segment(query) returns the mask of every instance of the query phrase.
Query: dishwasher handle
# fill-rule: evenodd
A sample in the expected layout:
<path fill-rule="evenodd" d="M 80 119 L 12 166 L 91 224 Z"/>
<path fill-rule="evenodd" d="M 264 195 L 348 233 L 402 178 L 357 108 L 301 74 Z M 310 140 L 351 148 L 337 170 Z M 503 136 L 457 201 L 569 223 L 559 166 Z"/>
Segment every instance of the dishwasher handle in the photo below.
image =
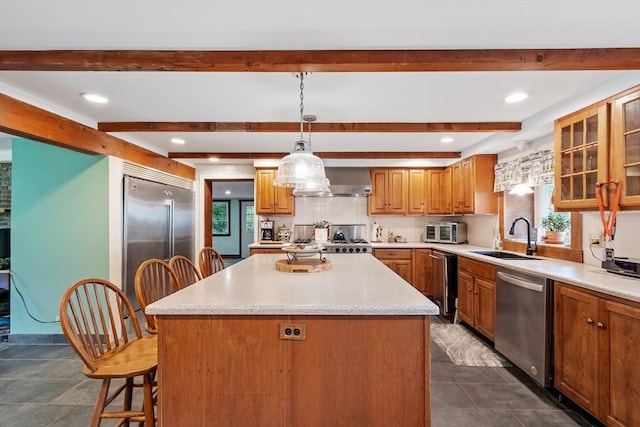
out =
<path fill-rule="evenodd" d="M 507 283 L 523 288 L 542 293 L 544 290 L 544 286 L 538 284 L 532 283 L 517 277 L 507 274 L 503 272 L 497 272 L 497 277 Z"/>

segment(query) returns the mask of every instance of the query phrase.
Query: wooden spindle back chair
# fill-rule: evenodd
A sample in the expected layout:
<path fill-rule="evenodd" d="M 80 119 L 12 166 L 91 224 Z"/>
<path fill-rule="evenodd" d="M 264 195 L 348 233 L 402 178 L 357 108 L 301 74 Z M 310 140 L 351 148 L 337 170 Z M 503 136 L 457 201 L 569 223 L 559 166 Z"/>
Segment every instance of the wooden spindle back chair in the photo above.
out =
<path fill-rule="evenodd" d="M 174 273 L 167 263 L 159 259 L 149 259 L 141 264 L 137 270 L 134 281 L 136 296 L 139 304 L 145 314 L 146 322 L 145 328 L 148 332 L 153 334 L 157 333 L 157 326 L 155 316 L 146 314 L 145 310 L 148 305 L 178 290 L 179 289 L 178 280 Z"/>
<path fill-rule="evenodd" d="M 225 268 L 225 264 L 223 259 L 219 252 L 211 247 L 205 247 L 200 250 L 199 256 L 199 265 L 201 274 L 203 278 L 211 275 Z"/>
<path fill-rule="evenodd" d="M 62 330 L 70 345 L 84 363 L 83 372 L 87 377 L 103 380 L 94 410 L 91 426 L 99 426 L 102 419 L 121 418 L 121 425 L 128 425 L 129 421 L 144 422 L 145 426 L 155 426 L 153 386 L 157 365 L 157 336 L 144 336 L 135 316 L 134 308 L 123 291 L 108 281 L 96 278 L 88 278 L 75 283 L 66 290 L 61 299 L 59 313 Z M 143 410 L 136 411 L 131 409 L 134 386 L 134 378 L 142 376 L 143 394 Z M 124 391 L 123 410 L 107 412 L 107 406 Z M 109 395 L 109 387 L 112 379 L 123 379 L 124 383 Z"/>
<path fill-rule="evenodd" d="M 170 269 L 173 271 L 178 281 L 178 286 L 180 290 L 202 279 L 201 274 L 191 260 L 181 255 L 175 255 L 169 262 Z"/>

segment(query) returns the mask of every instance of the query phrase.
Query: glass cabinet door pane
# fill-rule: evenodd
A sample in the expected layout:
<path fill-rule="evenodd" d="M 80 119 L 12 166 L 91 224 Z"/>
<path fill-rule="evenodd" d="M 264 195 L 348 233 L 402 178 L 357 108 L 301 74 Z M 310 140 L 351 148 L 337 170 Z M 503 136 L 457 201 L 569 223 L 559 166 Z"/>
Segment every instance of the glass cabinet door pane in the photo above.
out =
<path fill-rule="evenodd" d="M 584 161 L 583 150 L 576 150 L 573 154 L 573 173 L 580 173 L 584 171 Z"/>
<path fill-rule="evenodd" d="M 561 157 L 561 174 L 563 175 L 567 175 L 571 173 L 571 158 L 570 153 L 563 153 Z"/>
<path fill-rule="evenodd" d="M 561 135 L 561 149 L 564 150 L 571 148 L 571 126 L 567 126 L 567 127 L 562 128 Z"/>
<path fill-rule="evenodd" d="M 625 194 L 628 196 L 640 196 L 640 165 L 635 166 L 626 168 L 626 187 Z"/>
<path fill-rule="evenodd" d="M 595 199 L 596 197 L 596 193 L 597 173 L 593 172 L 591 173 L 586 174 L 586 193 L 585 198 L 588 199 Z"/>
<path fill-rule="evenodd" d="M 561 185 L 560 194 L 561 200 L 571 200 L 571 193 L 570 186 L 571 182 L 569 177 L 566 177 L 561 179 Z"/>
<path fill-rule="evenodd" d="M 573 199 L 575 200 L 579 200 L 584 199 L 584 191 L 583 184 L 584 180 L 582 175 L 577 175 L 573 177 Z"/>
<path fill-rule="evenodd" d="M 598 115 L 587 118 L 586 123 L 587 133 L 586 144 L 598 141 Z"/>
<path fill-rule="evenodd" d="M 583 126 L 583 122 L 578 122 L 573 125 L 573 147 L 578 147 L 583 145 L 584 143 Z"/>
<path fill-rule="evenodd" d="M 640 162 L 640 132 L 625 136 L 625 163 L 626 165 Z"/>
<path fill-rule="evenodd" d="M 629 132 L 631 131 L 640 129 L 640 98 L 625 104 L 625 132 Z"/>
<path fill-rule="evenodd" d="M 596 170 L 598 166 L 598 148 L 596 145 L 592 145 L 587 148 L 587 157 L 585 166 L 586 166 L 585 170 L 588 171 Z"/>

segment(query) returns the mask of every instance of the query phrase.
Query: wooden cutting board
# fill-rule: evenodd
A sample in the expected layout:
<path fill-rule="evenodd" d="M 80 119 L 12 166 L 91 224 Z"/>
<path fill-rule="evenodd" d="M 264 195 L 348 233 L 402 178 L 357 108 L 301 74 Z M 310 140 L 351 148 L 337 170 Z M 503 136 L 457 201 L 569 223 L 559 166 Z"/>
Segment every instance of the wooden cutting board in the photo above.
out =
<path fill-rule="evenodd" d="M 328 270 L 332 268 L 331 261 L 327 259 L 323 264 L 320 259 L 315 257 L 313 258 L 300 258 L 289 264 L 288 263 L 287 259 L 278 260 L 275 264 L 276 270 L 286 272 L 318 272 Z"/>

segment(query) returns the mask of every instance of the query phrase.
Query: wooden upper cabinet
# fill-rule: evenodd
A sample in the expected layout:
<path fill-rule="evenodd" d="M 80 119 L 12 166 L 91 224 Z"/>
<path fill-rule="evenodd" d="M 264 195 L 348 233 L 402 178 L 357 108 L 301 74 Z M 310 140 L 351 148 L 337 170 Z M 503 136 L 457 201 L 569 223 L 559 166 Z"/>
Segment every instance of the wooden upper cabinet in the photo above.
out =
<path fill-rule="evenodd" d="M 613 122 L 612 126 L 611 169 L 611 178 L 622 183 L 622 190 L 620 203 L 621 207 L 640 207 L 640 88 L 616 99 L 613 103 L 612 112 Z"/>
<path fill-rule="evenodd" d="M 416 214 L 421 215 L 425 214 L 428 208 L 426 199 L 427 195 L 427 171 L 423 169 L 408 169 L 408 183 L 409 188 L 408 195 L 408 214 Z"/>
<path fill-rule="evenodd" d="M 577 112 L 556 121 L 555 126 L 555 188 L 554 205 L 556 209 L 597 209 L 596 183 L 608 181 L 608 175 L 609 113 L 609 103 L 600 103 Z"/>
<path fill-rule="evenodd" d="M 445 169 L 428 169 L 426 172 L 426 183 L 427 188 L 426 197 L 426 214 L 445 214 L 452 213 L 451 208 L 451 174 Z"/>
<path fill-rule="evenodd" d="M 372 193 L 368 199 L 368 214 L 393 214 L 406 215 L 408 208 L 408 191 L 409 185 L 407 169 L 370 168 L 372 183 Z"/>
<path fill-rule="evenodd" d="M 283 187 L 277 187 L 273 186 L 273 181 L 277 175 L 277 169 L 257 169 L 255 182 L 256 184 L 256 214 L 262 215 L 269 214 L 292 215 L 294 214 L 295 203 L 291 188 Z"/>
<path fill-rule="evenodd" d="M 497 195 L 493 192 L 494 176 L 494 168 L 497 161 L 497 155 L 493 154 L 486 155 L 478 155 L 459 161 L 451 166 L 452 196 L 452 207 L 453 213 L 462 214 L 493 214 L 497 213 Z"/>

